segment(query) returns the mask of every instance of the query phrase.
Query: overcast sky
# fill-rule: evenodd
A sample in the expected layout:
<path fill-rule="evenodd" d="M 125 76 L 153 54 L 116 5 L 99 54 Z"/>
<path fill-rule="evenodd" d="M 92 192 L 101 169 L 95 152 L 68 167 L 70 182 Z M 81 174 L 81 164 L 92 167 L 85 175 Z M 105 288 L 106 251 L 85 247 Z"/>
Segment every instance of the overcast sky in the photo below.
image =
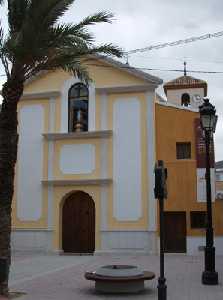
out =
<path fill-rule="evenodd" d="M 64 16 L 63 21 L 68 22 L 76 22 L 89 14 L 103 10 L 110 11 L 115 14 L 115 19 L 112 25 L 108 24 L 98 25 L 92 28 L 98 43 L 111 42 L 122 47 L 125 51 L 157 44 L 165 42 L 169 42 L 215 32 L 223 31 L 223 1 L 219 0 L 139 0 L 76 0 L 68 13 Z M 223 37 L 221 37 L 195 42 L 190 44 L 150 51 L 145 53 L 138 53 L 130 56 L 129 63 L 135 67 L 167 69 L 183 69 L 183 61 L 187 60 L 188 70 L 219 71 L 223 71 Z M 212 103 L 216 106 L 219 118 L 216 135 L 216 160 L 223 160 L 223 74 L 189 74 L 189 75 L 206 80 L 208 84 L 208 95 Z M 150 73 L 159 77 L 166 81 L 171 80 L 183 74 L 177 72 L 150 71 Z M 4 77 L 0 77 L 0 84 L 4 83 Z M 3 69 L 0 65 L 0 74 L 3 74 Z M 6 27 L 6 20 L 3 19 L 3 23 Z M 162 94 L 162 88 L 158 91 Z M 4 13 L 5 12 L 1 12 L 1 18 Z"/>

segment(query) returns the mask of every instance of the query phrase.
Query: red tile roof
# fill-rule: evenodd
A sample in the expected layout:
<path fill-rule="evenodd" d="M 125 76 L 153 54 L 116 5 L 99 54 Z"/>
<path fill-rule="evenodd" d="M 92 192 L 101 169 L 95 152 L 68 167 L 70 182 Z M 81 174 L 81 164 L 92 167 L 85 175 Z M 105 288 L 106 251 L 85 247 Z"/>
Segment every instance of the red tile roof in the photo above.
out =
<path fill-rule="evenodd" d="M 197 79 L 191 76 L 184 75 L 175 79 L 164 84 L 164 90 L 166 94 L 167 92 L 167 90 L 173 89 L 177 89 L 194 88 L 204 88 L 205 92 L 205 97 L 207 94 L 207 82 L 203 80 Z"/>

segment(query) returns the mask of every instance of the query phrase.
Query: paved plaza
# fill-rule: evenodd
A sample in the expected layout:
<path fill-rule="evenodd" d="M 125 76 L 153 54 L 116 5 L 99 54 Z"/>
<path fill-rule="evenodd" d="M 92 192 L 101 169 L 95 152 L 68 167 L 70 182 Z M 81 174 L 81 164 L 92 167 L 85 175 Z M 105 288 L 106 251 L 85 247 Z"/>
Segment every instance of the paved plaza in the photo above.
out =
<path fill-rule="evenodd" d="M 26 294 L 17 299 L 24 300 L 43 300 L 52 299 L 57 300 L 86 299 L 96 299 L 101 300 L 106 299 L 110 300 L 129 299 L 139 300 L 148 299 L 157 299 L 157 279 L 145 283 L 146 288 L 145 291 L 137 295 L 104 295 L 96 293 L 94 289 L 94 283 L 84 279 L 84 272 L 88 270 L 94 270 L 100 266 L 107 264 L 131 264 L 140 266 L 145 270 L 150 270 L 155 272 L 157 277 L 159 273 L 159 256 L 133 255 L 111 255 L 89 256 L 67 256 L 17 253 L 13 256 L 13 260 L 10 277 L 10 290 L 14 292 L 21 292 Z M 168 290 L 168 300 L 200 300 L 223 300 L 223 256 L 216 257 L 216 268 L 219 273 L 219 286 L 205 286 L 201 284 L 201 275 L 203 268 L 203 255 L 199 256 L 173 255 L 166 255 L 165 265 Z"/>

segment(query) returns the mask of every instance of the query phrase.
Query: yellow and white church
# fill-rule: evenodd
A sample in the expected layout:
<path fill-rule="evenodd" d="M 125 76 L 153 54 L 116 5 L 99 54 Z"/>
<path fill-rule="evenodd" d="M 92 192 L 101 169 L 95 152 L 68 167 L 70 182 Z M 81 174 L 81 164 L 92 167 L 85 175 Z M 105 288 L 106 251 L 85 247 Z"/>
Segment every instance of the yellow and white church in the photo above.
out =
<path fill-rule="evenodd" d="M 109 58 L 94 56 L 86 62 L 92 82 L 87 86 L 71 74 L 61 71 L 44 72 L 26 82 L 25 89 L 18 107 L 19 121 L 19 145 L 13 206 L 12 248 L 18 250 L 30 250 L 75 253 L 127 252 L 156 253 L 158 239 L 157 202 L 154 198 L 154 167 L 156 159 L 164 159 L 169 167 L 171 176 L 168 180 L 170 190 L 167 209 L 177 212 L 183 210 L 186 215 L 185 252 L 193 253 L 198 247 L 204 232 L 191 234 L 187 213 L 190 214 L 190 200 L 186 205 L 187 209 L 181 203 L 177 204 L 182 190 L 175 177 L 193 174 L 189 184 L 189 198 L 198 203 L 199 209 L 204 211 L 205 205 L 202 201 L 202 187 L 196 165 L 195 146 L 194 119 L 198 117 L 199 99 L 206 95 L 208 85 L 200 80 L 188 80 L 189 76 L 183 76 L 187 82 L 174 82 L 164 85 L 167 96 L 167 102 L 156 95 L 156 88 L 162 84 L 162 80 Z M 176 144 L 187 143 L 176 150 Z M 223 233 L 219 228 L 220 244 Z M 216 213 L 222 209 L 221 204 L 216 209 Z M 171 205 L 171 198 L 177 200 Z M 185 122 L 189 122 L 189 130 Z"/>

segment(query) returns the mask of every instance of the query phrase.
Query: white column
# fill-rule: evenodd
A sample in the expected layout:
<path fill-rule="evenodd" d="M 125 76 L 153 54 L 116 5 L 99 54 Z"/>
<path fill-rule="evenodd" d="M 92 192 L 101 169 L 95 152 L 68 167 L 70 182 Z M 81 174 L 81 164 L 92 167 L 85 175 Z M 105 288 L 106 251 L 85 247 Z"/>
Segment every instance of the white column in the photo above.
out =
<path fill-rule="evenodd" d="M 92 83 L 89 87 L 89 104 L 88 121 L 88 130 L 91 131 L 95 131 L 95 127 L 96 109 L 96 103 L 95 92 L 95 88 L 93 84 Z"/>
<path fill-rule="evenodd" d="M 106 231 L 108 229 L 107 227 L 108 213 L 107 208 L 108 210 L 108 188 L 106 186 L 102 186 L 100 189 L 100 196 L 101 206 L 100 204 L 101 212 L 101 226 L 101 231 Z"/>
<path fill-rule="evenodd" d="M 49 133 L 54 133 L 55 131 L 55 123 L 56 103 L 56 99 L 54 98 L 50 98 L 49 103 Z M 53 180 L 53 173 L 54 155 L 54 142 L 52 141 L 48 141 L 48 180 Z M 53 187 L 48 185 L 48 229 L 52 229 L 53 223 Z"/>
<path fill-rule="evenodd" d="M 54 98 L 50 98 L 49 101 L 49 133 L 54 133 L 55 131 L 55 121 L 56 105 L 56 99 Z"/>
<path fill-rule="evenodd" d="M 103 130 L 107 130 L 108 128 L 107 111 L 108 113 L 108 98 L 106 93 L 104 91 L 104 93 L 100 95 L 100 99 L 101 115 L 101 120 L 100 129 Z"/>
<path fill-rule="evenodd" d="M 149 206 L 148 204 L 149 209 L 148 214 L 149 224 L 148 229 L 151 231 L 156 231 L 156 201 L 154 197 L 154 169 L 156 157 L 155 152 L 155 106 L 154 99 L 155 97 L 154 92 L 150 91 L 152 92 L 147 92 L 146 97 L 147 95 L 147 137 L 148 153 L 147 157 L 148 161 L 147 171 L 148 169 L 148 200 Z"/>

